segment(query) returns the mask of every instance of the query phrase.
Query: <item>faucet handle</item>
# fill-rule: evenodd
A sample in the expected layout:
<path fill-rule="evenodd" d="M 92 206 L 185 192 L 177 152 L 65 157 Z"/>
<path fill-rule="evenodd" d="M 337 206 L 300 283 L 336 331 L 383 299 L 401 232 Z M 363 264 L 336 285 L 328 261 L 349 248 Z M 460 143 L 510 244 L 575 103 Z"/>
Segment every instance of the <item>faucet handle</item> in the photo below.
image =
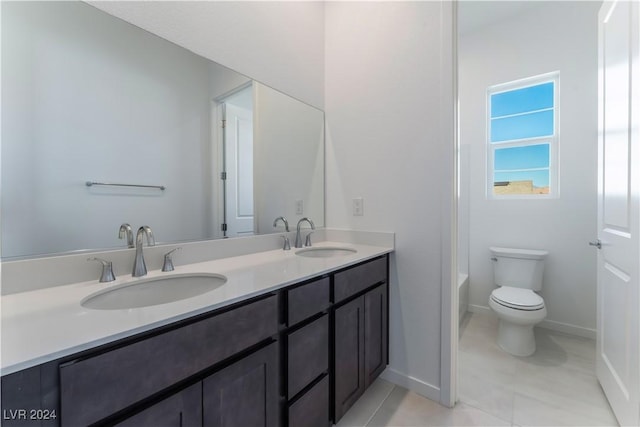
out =
<path fill-rule="evenodd" d="M 99 282 L 110 282 L 116 280 L 113 272 L 112 261 L 107 261 L 100 258 L 94 257 L 92 258 L 88 258 L 87 261 L 97 261 L 101 263 L 103 268 L 102 269 L 101 278 L 100 276 Z"/>
<path fill-rule="evenodd" d="M 164 261 L 162 269 L 163 273 L 164 272 L 174 271 L 174 267 L 171 255 L 176 251 L 183 248 L 177 247 L 170 251 L 164 255 Z"/>
<path fill-rule="evenodd" d="M 283 250 L 289 250 L 291 249 L 290 244 L 289 238 L 287 236 L 283 235 L 279 236 L 282 237 L 284 241 L 283 242 Z"/>
<path fill-rule="evenodd" d="M 310 231 L 307 235 L 305 241 L 305 247 L 310 247 L 312 246 L 311 239 L 311 235 L 313 232 L 314 231 Z"/>

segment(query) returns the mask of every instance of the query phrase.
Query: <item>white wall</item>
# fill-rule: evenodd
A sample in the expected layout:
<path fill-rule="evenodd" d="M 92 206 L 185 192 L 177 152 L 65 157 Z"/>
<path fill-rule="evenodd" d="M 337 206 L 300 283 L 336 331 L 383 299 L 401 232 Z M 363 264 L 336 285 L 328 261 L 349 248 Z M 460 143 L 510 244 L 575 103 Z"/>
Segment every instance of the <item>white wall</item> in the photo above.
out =
<path fill-rule="evenodd" d="M 469 227 L 470 223 L 470 188 L 469 171 L 471 162 L 469 144 L 460 145 L 458 152 L 458 169 L 459 173 L 458 180 L 458 229 L 457 244 L 458 270 L 459 274 L 468 276 L 469 270 L 469 243 L 470 231 Z"/>
<path fill-rule="evenodd" d="M 488 246 L 498 246 L 547 249 L 550 253 L 547 260 L 542 294 L 548 309 L 546 326 L 593 337 L 596 324 L 596 252 L 586 244 L 596 236 L 597 80 L 597 20 L 598 2 L 540 2 L 520 17 L 512 17 L 506 22 L 493 24 L 488 28 L 463 35 L 460 40 L 460 98 L 462 143 L 469 148 L 471 163 L 468 171 L 471 187 L 470 214 L 470 303 L 477 309 L 486 308 L 493 285 L 492 268 Z M 485 119 L 486 91 L 489 86 L 552 71 L 560 71 L 559 171 L 560 195 L 558 199 L 536 200 L 487 200 L 485 196 L 486 151 L 485 147 L 486 127 Z"/>
<path fill-rule="evenodd" d="M 212 99 L 217 100 L 215 99 L 223 98 L 227 95 L 234 93 L 238 88 L 250 85 L 251 79 L 217 63 L 213 62 L 209 62 L 210 78 L 210 91 Z"/>
<path fill-rule="evenodd" d="M 260 83 L 254 83 L 254 193 L 257 232 L 261 234 L 273 232 L 273 220 L 281 215 L 286 217 L 292 230 L 298 220 L 305 216 L 310 218 L 317 226 L 324 227 L 324 115 L 322 111 L 297 101 Z M 303 200 L 303 215 L 296 214 L 296 200 Z"/>
<path fill-rule="evenodd" d="M 327 222 L 330 227 L 363 230 L 387 230 L 396 232 L 396 251 L 391 258 L 390 297 L 390 366 L 384 375 L 436 400 L 440 400 L 441 385 L 445 394 L 448 384 L 441 384 L 441 338 L 441 282 L 450 273 L 441 266 L 448 256 L 446 246 L 451 242 L 447 222 L 452 214 L 445 202 L 453 193 L 450 183 L 453 178 L 453 142 L 448 132 L 453 130 L 453 123 L 447 114 L 451 99 L 449 82 L 454 74 L 446 57 L 452 50 L 440 47 L 448 38 L 449 4 L 436 2 L 327 2 L 326 7 L 326 53 L 327 187 Z M 364 216 L 352 217 L 352 200 L 356 197 L 364 197 Z"/>
<path fill-rule="evenodd" d="M 120 223 L 128 222 L 136 227 L 145 224 L 153 226 L 158 242 L 199 239 L 208 236 L 210 227 L 210 197 L 209 138 L 210 132 L 209 61 L 79 2 L 11 2 L 2 4 L 2 48 L 2 183 L 2 221 L 3 253 L 5 257 L 101 247 L 123 247 L 127 242 L 117 240 Z M 85 181 L 165 185 L 166 190 L 85 187 Z"/>
<path fill-rule="evenodd" d="M 322 2 L 309 2 L 213 1 L 191 2 L 171 1 L 92 1 L 88 3 L 188 49 L 206 58 L 213 60 L 319 108 L 324 108 L 324 7 Z"/>

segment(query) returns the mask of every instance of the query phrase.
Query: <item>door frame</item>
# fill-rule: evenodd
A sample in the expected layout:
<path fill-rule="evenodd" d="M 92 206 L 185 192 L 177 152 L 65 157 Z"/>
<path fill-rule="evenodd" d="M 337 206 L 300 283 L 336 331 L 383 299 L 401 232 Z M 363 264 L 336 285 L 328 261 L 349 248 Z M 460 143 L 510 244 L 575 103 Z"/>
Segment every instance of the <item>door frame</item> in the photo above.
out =
<path fill-rule="evenodd" d="M 441 266 L 441 335 L 440 404 L 449 407 L 454 407 L 458 399 L 458 327 L 459 291 L 457 286 L 458 268 L 457 264 L 458 254 L 457 242 L 458 228 L 458 199 L 459 117 L 458 72 L 458 0 L 442 2 L 441 17 L 442 27 L 441 51 L 443 55 L 441 61 L 442 83 L 440 97 L 442 115 L 440 123 L 442 123 L 441 136 L 451 142 L 446 152 L 445 173 L 448 180 L 445 184 L 441 204 L 441 225 L 443 232 L 441 236 L 441 251 L 442 255 Z"/>
<path fill-rule="evenodd" d="M 225 221 L 225 184 L 221 178 L 221 174 L 225 169 L 225 153 L 224 130 L 221 124 L 225 118 L 224 105 L 227 98 L 253 85 L 253 80 L 248 81 L 212 99 L 210 103 L 211 117 L 211 150 L 210 154 L 211 170 L 211 185 L 217 196 L 211 198 L 212 226 L 213 226 L 212 235 L 213 239 L 226 238 L 226 233 L 222 231 L 221 226 Z"/>

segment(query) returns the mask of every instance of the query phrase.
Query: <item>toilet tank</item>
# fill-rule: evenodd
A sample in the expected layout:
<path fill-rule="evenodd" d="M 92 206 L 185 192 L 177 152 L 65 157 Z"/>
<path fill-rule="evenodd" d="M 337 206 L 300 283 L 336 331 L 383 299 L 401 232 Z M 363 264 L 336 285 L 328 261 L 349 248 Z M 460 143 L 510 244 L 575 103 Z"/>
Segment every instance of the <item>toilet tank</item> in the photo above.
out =
<path fill-rule="evenodd" d="M 542 290 L 542 281 L 544 269 L 544 261 L 548 253 L 547 251 L 541 250 L 518 249 L 512 248 L 490 247 L 492 258 L 494 277 L 494 283 L 498 286 L 506 286 L 529 289 L 536 291 Z"/>

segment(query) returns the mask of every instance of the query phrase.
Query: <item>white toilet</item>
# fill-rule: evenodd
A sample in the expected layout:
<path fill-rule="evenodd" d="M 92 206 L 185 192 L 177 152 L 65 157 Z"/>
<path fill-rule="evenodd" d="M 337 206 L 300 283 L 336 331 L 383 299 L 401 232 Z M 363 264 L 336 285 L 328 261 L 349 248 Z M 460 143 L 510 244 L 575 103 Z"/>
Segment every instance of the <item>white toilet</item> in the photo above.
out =
<path fill-rule="evenodd" d="M 516 356 L 529 356 L 535 352 L 536 347 L 533 326 L 545 319 L 547 312 L 543 298 L 535 292 L 541 290 L 544 267 L 544 261 L 548 251 L 490 247 L 493 263 L 494 283 L 499 287 L 493 290 L 489 299 L 489 305 L 499 318 L 498 345 L 507 352 Z"/>

